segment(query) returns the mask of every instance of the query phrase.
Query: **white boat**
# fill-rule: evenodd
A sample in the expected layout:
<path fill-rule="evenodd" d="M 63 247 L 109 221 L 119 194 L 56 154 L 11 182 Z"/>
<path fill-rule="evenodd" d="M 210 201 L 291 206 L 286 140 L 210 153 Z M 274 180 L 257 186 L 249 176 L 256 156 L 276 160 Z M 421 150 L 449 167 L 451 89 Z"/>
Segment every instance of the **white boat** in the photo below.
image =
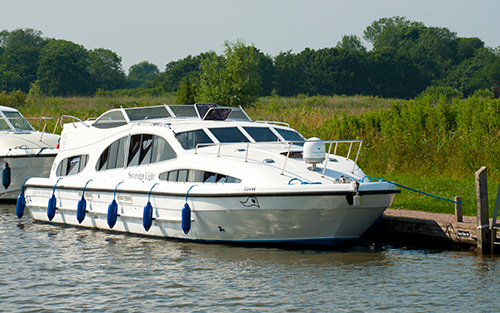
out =
<path fill-rule="evenodd" d="M 57 153 L 56 146 L 59 139 L 59 135 L 36 131 L 33 127 L 19 111 L 10 107 L 0 106 L 0 167 L 2 171 L 2 185 L 0 188 L 0 200 L 15 199 L 19 194 L 21 186 L 26 180 L 27 177 L 48 177 L 51 166 Z"/>
<path fill-rule="evenodd" d="M 210 242 L 265 244 L 335 244 L 359 238 L 392 202 L 399 189 L 386 182 L 369 182 L 356 163 L 361 147 L 361 140 L 336 140 L 322 141 L 316 138 L 307 139 L 283 123 L 252 121 L 242 108 L 219 107 L 214 104 L 196 104 L 192 105 L 169 105 L 109 110 L 94 121 L 65 124 L 61 137 L 60 151 L 55 160 L 49 178 L 32 178 L 27 181 L 18 210 L 24 210 L 24 202 L 34 220 L 46 222 L 160 237 Z M 346 155 L 342 156 L 332 150 L 340 149 L 345 146 Z"/>

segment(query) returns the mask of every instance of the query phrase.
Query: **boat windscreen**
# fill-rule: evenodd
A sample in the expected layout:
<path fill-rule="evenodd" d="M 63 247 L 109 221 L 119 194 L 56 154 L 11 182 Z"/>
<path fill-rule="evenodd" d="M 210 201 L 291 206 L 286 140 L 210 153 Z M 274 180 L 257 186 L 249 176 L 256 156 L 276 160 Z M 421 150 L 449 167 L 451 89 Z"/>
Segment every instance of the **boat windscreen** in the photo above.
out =
<path fill-rule="evenodd" d="M 10 126 L 7 123 L 4 119 L 0 117 L 0 130 L 11 130 Z"/>
<path fill-rule="evenodd" d="M 192 105 L 171 105 L 169 107 L 176 116 L 177 117 L 197 117 L 198 115 L 194 106 Z"/>
<path fill-rule="evenodd" d="M 156 106 L 154 107 L 143 107 L 129 108 L 125 109 L 125 111 L 131 121 L 142 120 L 154 119 L 161 118 L 171 117 L 170 113 L 166 109 L 164 106 Z"/>
<path fill-rule="evenodd" d="M 92 125 L 93 126 L 97 128 L 103 128 L 101 129 L 110 128 L 121 126 L 127 124 L 127 122 L 125 118 L 120 110 L 113 110 L 107 112 L 97 119 Z"/>
<path fill-rule="evenodd" d="M 288 130 L 277 128 L 274 129 L 286 140 L 289 141 L 304 141 L 304 139 L 296 132 L 292 130 Z M 303 145 L 303 143 L 296 143 L 299 145 Z"/>
<path fill-rule="evenodd" d="M 228 118 L 231 119 L 238 119 L 252 121 L 246 114 L 242 109 L 238 108 L 233 108 L 231 113 L 230 114 Z"/>
<path fill-rule="evenodd" d="M 2 113 L 8 118 L 9 122 L 13 125 L 16 130 L 28 130 L 30 131 L 34 130 L 30 123 L 23 117 L 22 117 L 20 113 L 11 111 L 3 111 Z"/>
<path fill-rule="evenodd" d="M 220 143 L 228 143 L 245 142 L 249 142 L 248 138 L 236 127 L 225 127 L 221 128 L 209 128 L 210 132 L 212 132 L 216 138 L 217 138 Z"/>
<path fill-rule="evenodd" d="M 257 142 L 272 142 L 279 141 L 278 137 L 273 133 L 269 127 L 244 127 L 244 130 L 249 133 L 252 138 Z"/>

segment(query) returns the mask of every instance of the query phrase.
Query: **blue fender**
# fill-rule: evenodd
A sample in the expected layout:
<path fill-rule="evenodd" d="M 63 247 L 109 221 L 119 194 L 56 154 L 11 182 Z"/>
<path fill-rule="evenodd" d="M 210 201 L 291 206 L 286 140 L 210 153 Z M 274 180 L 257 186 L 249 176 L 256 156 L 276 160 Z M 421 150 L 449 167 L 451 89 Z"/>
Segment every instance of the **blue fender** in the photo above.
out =
<path fill-rule="evenodd" d="M 10 168 L 8 163 L 6 162 L 5 161 L 5 166 L 2 172 L 2 184 L 6 190 L 9 187 L 11 183 L 11 168 Z"/>
<path fill-rule="evenodd" d="M 56 211 L 56 198 L 54 194 L 53 194 L 49 200 L 48 203 L 47 214 L 49 221 L 52 221 L 53 217 L 54 218 Z"/>
<path fill-rule="evenodd" d="M 148 232 L 152 225 L 153 215 L 153 208 L 151 204 L 152 203 L 148 201 L 148 202 L 144 208 L 143 215 L 143 225 L 145 230 Z"/>
<path fill-rule="evenodd" d="M 25 198 L 23 193 L 20 193 L 20 194 L 17 199 L 16 206 L 16 214 L 19 220 L 20 219 L 22 218 L 24 214 L 25 204 Z"/>
<path fill-rule="evenodd" d="M 182 229 L 186 235 L 190 231 L 191 225 L 191 210 L 188 204 L 186 203 L 183 208 L 182 211 Z"/>
<path fill-rule="evenodd" d="M 81 199 L 78 202 L 77 206 L 77 210 L 76 214 L 78 222 L 81 224 L 85 217 L 86 213 L 86 201 L 83 195 L 82 195 Z"/>
<path fill-rule="evenodd" d="M 113 200 L 108 207 L 107 220 L 107 222 L 110 228 L 112 229 L 116 223 L 117 219 L 118 211 L 118 206 L 116 200 Z"/>

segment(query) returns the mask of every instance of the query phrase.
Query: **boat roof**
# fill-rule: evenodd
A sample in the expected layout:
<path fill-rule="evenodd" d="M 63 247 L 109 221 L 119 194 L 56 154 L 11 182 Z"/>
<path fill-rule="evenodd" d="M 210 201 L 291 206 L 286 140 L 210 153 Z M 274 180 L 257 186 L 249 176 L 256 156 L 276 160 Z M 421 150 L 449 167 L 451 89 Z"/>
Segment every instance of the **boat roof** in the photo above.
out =
<path fill-rule="evenodd" d="M 18 110 L 10 107 L 5 106 L 1 106 L 0 104 L 0 110 L 2 111 L 15 112 L 19 112 Z"/>
<path fill-rule="evenodd" d="M 156 106 L 113 109 L 102 114 L 91 126 L 99 128 L 111 128 L 121 126 L 133 122 L 157 119 L 184 119 L 189 118 L 201 120 L 214 120 L 218 121 L 231 120 L 253 121 L 241 107 L 237 108 L 231 107 L 218 106 L 213 103 L 197 103 L 189 105 L 167 105 L 167 104 Z"/>

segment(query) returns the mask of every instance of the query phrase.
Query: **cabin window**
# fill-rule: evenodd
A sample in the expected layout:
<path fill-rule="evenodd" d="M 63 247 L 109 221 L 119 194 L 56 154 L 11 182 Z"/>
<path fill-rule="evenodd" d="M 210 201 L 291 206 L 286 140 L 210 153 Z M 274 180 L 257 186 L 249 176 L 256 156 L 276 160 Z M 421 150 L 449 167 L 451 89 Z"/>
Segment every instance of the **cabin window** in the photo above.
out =
<path fill-rule="evenodd" d="M 124 168 L 125 149 L 126 145 L 127 137 L 122 137 L 122 138 L 114 142 L 104 150 L 100 157 L 96 167 L 98 171 L 117 168 Z"/>
<path fill-rule="evenodd" d="M 269 127 L 244 127 L 244 128 L 256 142 L 270 142 L 279 141 L 278 137 L 275 135 Z"/>
<path fill-rule="evenodd" d="M 149 164 L 176 158 L 176 154 L 174 151 L 165 139 L 159 136 L 148 134 L 131 135 L 131 141 L 129 149 L 128 166 L 136 166 Z"/>
<path fill-rule="evenodd" d="M 130 136 L 130 144 L 127 144 L 128 137 L 124 137 L 114 142 L 103 151 L 96 166 L 97 171 L 118 168 L 124 168 L 126 164 L 127 167 L 145 165 L 176 158 L 176 154 L 166 140 L 160 136 L 148 134 L 137 134 Z M 125 152 L 128 151 L 128 156 L 127 161 L 125 164 Z"/>
<path fill-rule="evenodd" d="M 196 147 L 196 145 L 201 144 L 208 144 L 213 143 L 209 136 L 205 133 L 203 129 L 199 129 L 197 130 L 177 133 L 176 136 L 177 139 L 180 143 L 184 149 L 192 149 Z"/>
<path fill-rule="evenodd" d="M 241 183 L 241 179 L 226 175 L 218 173 L 207 171 L 187 169 L 181 169 L 162 173 L 158 176 L 160 180 L 165 180 L 171 182 L 189 182 L 212 183 Z"/>
<path fill-rule="evenodd" d="M 225 127 L 223 128 L 211 128 L 209 129 L 221 143 L 228 143 L 245 142 L 249 142 L 248 138 L 236 127 Z"/>
<path fill-rule="evenodd" d="M 106 113 L 96 120 L 97 121 L 92 124 L 94 127 L 103 129 L 116 127 L 121 126 L 127 124 L 127 122 L 124 117 L 122 112 L 119 110 L 115 110 L 117 111 L 110 111 Z"/>
<path fill-rule="evenodd" d="M 175 152 L 167 141 L 163 138 L 159 136 L 154 136 L 153 149 L 152 147 L 151 163 L 159 162 L 176 158 L 177 156 Z"/>
<path fill-rule="evenodd" d="M 57 168 L 56 173 L 57 176 L 66 176 L 78 174 L 80 172 L 84 169 L 88 161 L 88 155 L 79 155 L 77 156 L 73 156 L 65 159 L 60 162 Z"/>

